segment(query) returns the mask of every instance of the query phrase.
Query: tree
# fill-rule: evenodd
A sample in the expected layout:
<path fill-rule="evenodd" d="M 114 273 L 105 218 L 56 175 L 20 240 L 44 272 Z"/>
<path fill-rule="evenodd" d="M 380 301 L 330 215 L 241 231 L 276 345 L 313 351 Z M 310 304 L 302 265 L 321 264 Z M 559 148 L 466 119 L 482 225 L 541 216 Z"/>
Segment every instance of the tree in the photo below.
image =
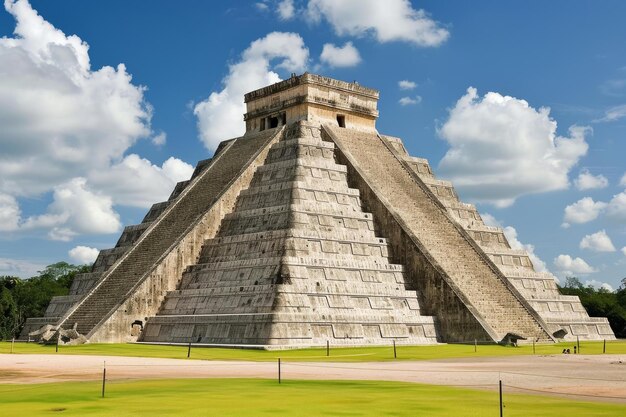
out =
<path fill-rule="evenodd" d="M 20 278 L 10 277 L 0 277 L 0 313 L 2 314 L 0 317 L 0 339 L 9 339 L 13 337 L 19 325 L 19 320 L 18 307 L 16 302 L 12 295 L 11 290 L 14 286 L 16 280 Z"/>
<path fill-rule="evenodd" d="M 564 288 L 579 289 L 583 289 L 584 287 L 580 280 L 576 277 L 572 276 L 567 276 L 569 277 L 566 277 Z"/>

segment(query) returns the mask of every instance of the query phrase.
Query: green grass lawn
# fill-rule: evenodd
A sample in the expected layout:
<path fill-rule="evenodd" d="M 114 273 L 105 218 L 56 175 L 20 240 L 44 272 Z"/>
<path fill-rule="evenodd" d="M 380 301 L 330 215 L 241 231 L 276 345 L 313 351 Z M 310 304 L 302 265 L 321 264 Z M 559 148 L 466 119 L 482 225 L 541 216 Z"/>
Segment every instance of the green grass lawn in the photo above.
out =
<path fill-rule="evenodd" d="M 257 379 L 174 379 L 107 383 L 106 398 L 101 398 L 101 384 L 97 382 L 55 383 L 32 385 L 0 385 L 0 411 L 4 416 L 48 416 L 52 415 L 75 416 L 225 416 L 408 416 L 499 416 L 498 392 L 418 384 L 370 381 L 284 381 L 279 385 L 275 380 Z M 573 401 L 554 397 L 511 394 L 504 391 L 504 416 L 528 416 L 557 417 L 626 416 L 626 405 Z"/>
<path fill-rule="evenodd" d="M 191 351 L 191 359 L 216 360 L 238 360 L 273 361 L 279 357 L 285 360 L 296 361 L 341 361 L 351 362 L 374 361 L 387 361 L 394 360 L 392 347 L 335 348 L 331 346 L 330 357 L 326 357 L 326 348 L 269 351 L 263 350 L 203 347 L 193 347 Z M 397 346 L 398 360 L 421 360 L 470 357 L 524 355 L 533 355 L 533 346 L 508 347 L 496 345 L 478 345 L 476 353 L 473 345 L 446 344 L 433 346 Z M 119 356 L 181 358 L 187 358 L 187 346 L 146 345 L 142 344 L 87 344 L 75 346 L 59 346 L 59 354 L 74 354 Z M 14 354 L 55 353 L 55 345 L 46 346 L 33 343 L 14 343 Z M 536 345 L 536 355 L 554 354 L 560 354 L 564 348 L 570 348 L 573 354 L 574 342 L 543 345 Z M 580 342 L 582 354 L 602 354 L 603 342 Z M 626 340 L 607 342 L 607 354 L 626 354 Z M 11 353 L 11 342 L 0 342 L 0 353 Z"/>

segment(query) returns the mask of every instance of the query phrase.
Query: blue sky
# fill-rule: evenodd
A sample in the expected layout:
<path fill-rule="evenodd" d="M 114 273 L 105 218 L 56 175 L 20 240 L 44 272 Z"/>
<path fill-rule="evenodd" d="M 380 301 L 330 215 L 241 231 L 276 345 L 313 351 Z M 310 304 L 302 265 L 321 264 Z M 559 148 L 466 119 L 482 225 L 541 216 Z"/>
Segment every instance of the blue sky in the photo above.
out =
<path fill-rule="evenodd" d="M 47 264 L 60 260 L 76 262 L 92 259 L 95 250 L 114 246 L 123 225 L 138 223 L 151 203 L 165 199 L 176 181 L 186 178 L 197 161 L 211 156 L 216 143 L 238 133 L 243 127 L 240 114 L 241 92 L 306 70 L 380 89 L 378 131 L 401 138 L 412 155 L 428 158 L 438 176 L 453 179 L 463 200 L 473 202 L 492 224 L 499 223 L 518 246 L 531 250 L 557 277 L 573 274 L 590 283 L 617 288 L 626 274 L 626 52 L 624 48 L 626 3 L 619 1 L 502 2 L 498 1 L 279 1 L 186 1 L 176 5 L 163 1 L 19 1 L 6 1 L 0 17 L 0 274 L 30 275 Z"/>

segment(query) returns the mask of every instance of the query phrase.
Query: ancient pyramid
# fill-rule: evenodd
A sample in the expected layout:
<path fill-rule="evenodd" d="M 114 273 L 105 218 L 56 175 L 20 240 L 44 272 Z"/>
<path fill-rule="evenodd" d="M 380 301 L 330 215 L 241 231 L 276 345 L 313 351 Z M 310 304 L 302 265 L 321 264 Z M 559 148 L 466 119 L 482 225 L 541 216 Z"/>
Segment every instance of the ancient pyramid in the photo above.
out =
<path fill-rule="evenodd" d="M 536 272 L 527 253 L 510 247 L 501 229 L 486 226 L 474 206 L 460 202 L 450 182 L 435 179 L 426 160 L 409 156 L 399 139 L 378 134 L 376 127 L 378 91 L 357 85 L 307 73 L 246 94 L 246 134 L 221 143 L 213 158 L 199 163 L 191 179 L 178 184 L 167 202 L 154 204 L 140 225 L 126 227 L 115 248 L 101 251 L 90 273 L 77 276 L 68 296 L 54 298 L 43 317 L 28 319 L 21 338 L 45 325 L 75 329 L 93 343 L 130 341 L 285 346 L 326 344 L 388 344 L 394 341 L 417 344 L 471 341 L 500 341 L 522 337 L 529 341 L 553 341 L 557 338 L 606 339 L 615 338 L 605 318 L 590 318 L 577 297 L 560 295 L 550 273 Z"/>

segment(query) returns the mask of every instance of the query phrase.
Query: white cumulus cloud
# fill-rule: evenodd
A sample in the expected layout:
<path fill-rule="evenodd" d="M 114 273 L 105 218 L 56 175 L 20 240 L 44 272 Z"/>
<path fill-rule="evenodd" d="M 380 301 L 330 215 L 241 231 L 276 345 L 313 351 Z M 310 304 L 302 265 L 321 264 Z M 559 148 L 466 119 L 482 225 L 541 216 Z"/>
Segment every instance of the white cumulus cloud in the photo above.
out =
<path fill-rule="evenodd" d="M 580 224 L 589 222 L 596 219 L 607 206 L 607 203 L 599 201 L 597 202 L 590 197 L 585 197 L 566 207 L 564 211 L 564 221 L 563 226 L 568 227 L 570 223 Z"/>
<path fill-rule="evenodd" d="M 403 97 L 399 99 L 399 104 L 403 106 L 418 104 L 422 101 L 422 97 L 418 95 L 413 98 L 414 97 Z"/>
<path fill-rule="evenodd" d="M 480 215 L 483 221 L 487 226 L 496 227 L 502 227 L 502 223 L 495 218 L 494 216 L 489 213 L 481 213 Z"/>
<path fill-rule="evenodd" d="M 25 260 L 5 258 L 0 258 L 0 276 L 15 276 L 23 278 L 28 278 L 36 275 L 40 271 L 44 270 L 47 264 Z"/>
<path fill-rule="evenodd" d="M 609 236 L 607 235 L 605 229 L 592 234 L 584 236 L 579 245 L 580 249 L 586 249 L 597 252 L 612 252 L 617 251 L 613 244 Z"/>
<path fill-rule="evenodd" d="M 626 246 L 622 248 L 621 251 L 624 255 L 625 257 L 626 255 Z"/>
<path fill-rule="evenodd" d="M 619 184 L 621 186 L 626 186 L 626 172 L 621 178 Z"/>
<path fill-rule="evenodd" d="M 548 108 L 535 109 L 524 100 L 489 91 L 483 98 L 479 97 L 475 88 L 470 87 L 450 111 L 449 118 L 439 130 L 439 134 L 451 146 L 438 166 L 444 176 L 451 179 L 466 198 L 475 201 L 489 203 L 501 207 L 509 206 L 519 197 L 524 195 L 566 189 L 569 185 L 568 174 L 571 169 L 589 149 L 584 136 L 589 132 L 589 128 L 576 126 L 569 127 L 569 138 L 556 135 L 557 122 L 550 117 Z"/>
<path fill-rule="evenodd" d="M 72 261 L 78 264 L 92 264 L 96 259 L 99 253 L 98 249 L 85 246 L 77 246 L 68 251 L 69 256 Z"/>
<path fill-rule="evenodd" d="M 614 292 L 614 288 L 609 284 L 608 283 L 595 280 L 587 280 L 582 284 L 586 287 L 590 287 L 589 286 L 596 288 L 594 289 L 604 289 L 610 292 Z"/>
<path fill-rule="evenodd" d="M 408 0 L 388 0 L 384 1 L 376 0 L 309 0 L 307 8 L 307 17 L 314 22 L 318 22 L 324 19 L 332 26 L 336 34 L 343 36 L 353 36 L 360 37 L 372 34 L 378 42 L 403 41 L 426 47 L 435 47 L 440 45 L 449 38 L 449 32 L 433 19 L 423 10 L 415 10 Z"/>
<path fill-rule="evenodd" d="M 349 67 L 357 65 L 361 62 L 361 58 L 357 49 L 353 46 L 352 42 L 346 42 L 343 47 L 335 46 L 334 44 L 328 43 L 324 44 L 322 52 L 320 56 L 320 61 L 332 67 Z"/>
<path fill-rule="evenodd" d="M 191 177 L 194 167 L 176 158 L 171 157 L 163 163 L 161 167 L 154 165 L 148 160 L 132 153 L 118 163 L 113 165 L 105 171 L 93 172 L 90 176 L 91 183 L 107 194 L 114 196 L 114 203 L 123 205 L 148 208 L 155 202 L 166 200 L 177 182 L 187 180 Z M 127 180 L 132 177 L 132 181 Z"/>
<path fill-rule="evenodd" d="M 281 0 L 277 6 L 277 11 L 278 15 L 281 20 L 288 20 L 292 19 L 295 15 L 295 9 L 293 0 Z"/>
<path fill-rule="evenodd" d="M 160 132 L 160 133 L 154 136 L 153 136 L 151 140 L 154 145 L 159 147 L 164 145 L 165 144 L 167 140 L 167 136 L 165 132 Z"/>
<path fill-rule="evenodd" d="M 253 5 L 257 8 L 256 9 L 262 12 L 266 11 L 270 8 L 269 7 L 266 3 L 260 2 L 258 2 Z"/>
<path fill-rule="evenodd" d="M 599 122 L 611 122 L 619 120 L 626 117 L 626 105 L 615 106 L 610 108 L 606 110 L 604 117 L 595 121 Z"/>
<path fill-rule="evenodd" d="M 85 178 L 75 178 L 70 181 L 55 188 L 53 196 L 53 200 L 45 214 L 30 217 L 26 219 L 22 227 L 26 229 L 49 229 L 49 237 L 54 240 L 68 241 L 80 233 L 95 234 L 108 234 L 118 232 L 121 227 L 119 216 L 113 209 L 112 199 L 108 196 L 96 193 L 88 189 Z"/>
<path fill-rule="evenodd" d="M 33 9 L 27 0 L 5 0 L 4 7 L 16 21 L 13 37 L 0 37 L 0 165 L 0 227 L 6 231 L 39 230 L 53 239 L 68 240 L 80 233 L 110 233 L 120 228 L 119 217 L 111 205 L 139 205 L 128 197 L 135 192 L 144 197 L 138 189 L 159 190 L 154 198 L 167 194 L 163 188 L 171 187 L 180 177 L 182 161 L 166 162 L 162 167 L 154 166 L 147 160 L 146 172 L 156 171 L 159 175 L 149 175 L 136 171 L 134 177 L 117 178 L 114 174 L 129 163 L 126 151 L 141 139 L 151 139 L 155 145 L 162 146 L 166 141 L 166 132 L 154 133 L 151 128 L 152 109 L 144 98 L 145 87 L 134 84 L 124 64 L 91 68 L 88 44 L 76 35 L 67 35 L 48 22 Z M 25 216 L 20 209 L 19 199 L 26 197 L 40 197 L 49 193 L 53 201 L 45 213 Z M 175 169 L 168 173 L 166 165 L 173 165 Z M 106 172 L 111 182 L 103 181 Z"/>
<path fill-rule="evenodd" d="M 296 72 L 304 70 L 308 64 L 309 52 L 299 34 L 293 33 L 273 32 L 264 37 L 256 40 L 242 53 L 241 61 L 229 66 L 229 73 L 223 81 L 224 87 L 221 91 L 211 93 L 208 98 L 194 105 L 194 113 L 197 117 L 200 136 L 206 148 L 210 150 L 215 150 L 221 141 L 240 136 L 245 132 L 245 126 L 241 117 L 245 113 L 244 94 L 267 85 L 275 83 L 281 80 L 278 74 L 271 69 L 271 65 L 274 60 L 280 60 L 274 67 Z"/>
<path fill-rule="evenodd" d="M 607 178 L 602 175 L 594 175 L 590 173 L 588 169 L 582 169 L 579 175 L 574 181 L 575 186 L 579 190 L 599 189 L 606 188 L 609 184 Z"/>
<path fill-rule="evenodd" d="M 402 90 L 411 90 L 416 88 L 417 87 L 417 83 L 413 81 L 407 80 L 402 80 L 398 82 L 398 87 Z"/>
<path fill-rule="evenodd" d="M 12 196 L 0 193 L 0 230 L 5 232 L 17 230 L 19 228 L 19 224 L 21 220 L 21 212 L 17 200 Z"/>
<path fill-rule="evenodd" d="M 619 222 L 626 222 L 626 191 L 625 191 L 613 196 L 613 197 L 609 202 L 606 208 L 606 216 L 610 219 Z"/>
<path fill-rule="evenodd" d="M 0 38 L 0 144 L 3 150 L 0 154 L 0 191 L 19 196 L 30 196 L 49 191 L 53 186 L 85 172 L 90 168 L 107 167 L 111 160 L 121 157 L 125 150 L 141 138 L 150 135 L 150 107 L 144 101 L 144 87 L 134 85 L 123 63 L 115 68 L 108 66 L 95 70 L 91 69 L 88 51 L 89 46 L 76 35 L 67 36 L 42 18 L 26 0 L 8 1 L 4 2 L 6 10 L 16 19 L 15 38 Z"/>
<path fill-rule="evenodd" d="M 554 259 L 554 264 L 557 270 L 564 276 L 580 275 L 584 275 L 596 272 L 596 270 L 580 257 L 573 258 L 569 255 L 562 254 Z"/>

